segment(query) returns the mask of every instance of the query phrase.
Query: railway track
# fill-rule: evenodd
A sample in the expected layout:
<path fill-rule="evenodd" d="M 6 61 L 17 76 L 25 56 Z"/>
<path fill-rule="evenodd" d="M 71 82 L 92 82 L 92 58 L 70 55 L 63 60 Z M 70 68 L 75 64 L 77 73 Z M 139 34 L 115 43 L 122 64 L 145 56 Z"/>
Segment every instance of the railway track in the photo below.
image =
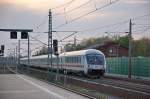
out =
<path fill-rule="evenodd" d="M 103 78 L 105 77 L 98 79 L 92 79 L 91 81 L 91 79 L 76 77 L 79 79 L 83 80 L 92 84 L 93 83 L 100 84 L 104 84 L 109 86 L 110 85 L 115 87 L 127 89 L 141 93 L 145 94 L 149 94 L 150 96 L 150 85 L 141 84 L 137 83 L 130 82 L 122 80 L 115 80 L 117 79 L 113 80 L 115 79 Z"/>
<path fill-rule="evenodd" d="M 141 93 L 145 94 L 150 95 L 150 85 L 140 84 L 135 83 L 131 82 L 124 81 L 120 80 L 117 80 L 105 78 L 102 78 L 98 80 L 93 81 L 101 84 L 108 84 L 109 85 L 119 87 L 117 88 L 122 88 L 126 89 L 140 93 Z"/>
<path fill-rule="evenodd" d="M 77 78 L 81 80 L 84 80 L 88 82 L 93 83 L 105 84 L 120 88 L 128 89 L 134 91 L 136 91 L 140 93 L 146 94 L 150 94 L 150 82 L 149 85 L 145 84 L 142 84 L 140 81 L 139 83 L 137 82 L 127 81 L 123 79 L 122 80 L 110 78 L 102 77 L 98 79 L 90 79 L 85 77 L 81 77 L 77 75 L 76 76 L 72 75 L 70 76 L 69 74 L 69 77 L 77 79 L 75 78 Z M 62 73 L 61 75 L 63 75 Z"/>
<path fill-rule="evenodd" d="M 130 82 L 122 80 L 110 79 L 106 78 L 94 79 L 91 80 L 91 79 L 76 77 L 72 79 L 77 79 L 82 81 L 86 83 L 89 83 L 92 87 L 92 85 L 95 86 L 95 84 L 97 88 L 94 89 L 99 90 L 103 89 L 106 91 L 101 91 L 105 93 L 106 92 L 107 94 L 107 92 L 111 94 L 117 95 L 123 97 L 127 97 L 127 99 L 134 99 L 132 98 L 137 99 L 135 98 L 144 99 L 149 99 L 150 95 L 150 85 L 132 82 Z"/>
<path fill-rule="evenodd" d="M 98 79 L 90 79 L 88 78 L 75 75 L 67 75 L 67 76 L 63 74 L 59 74 L 60 78 L 67 79 L 67 84 L 72 84 L 78 86 L 85 87 L 83 88 L 88 88 L 89 90 L 93 90 L 108 94 L 117 95 L 120 97 L 126 97 L 127 95 L 127 99 L 133 99 L 133 98 L 135 99 L 140 97 L 142 99 L 149 99 L 150 95 L 150 86 L 147 84 L 129 81 L 123 80 L 124 79 L 119 80 L 121 79 L 116 79 L 112 78 L 102 77 Z M 37 71 L 41 71 L 41 70 L 37 69 Z M 46 71 L 45 72 L 47 71 L 43 70 L 42 71 L 42 72 Z M 66 77 L 68 78 L 65 78 Z M 128 98 L 129 97 L 131 98 Z"/>
<path fill-rule="evenodd" d="M 76 80 L 76 78 L 80 80 L 85 80 L 83 81 L 88 82 L 92 84 L 93 83 L 101 84 L 105 84 L 106 86 L 110 86 L 114 87 L 118 88 L 116 87 L 126 90 L 134 91 L 136 92 L 145 94 L 150 95 L 150 82 L 149 80 L 149 85 L 147 81 L 145 85 L 144 80 L 143 83 L 141 81 L 137 82 L 139 81 L 131 81 L 133 80 L 128 81 L 123 79 L 119 79 L 115 78 L 115 80 L 113 76 L 113 78 L 102 77 L 98 79 L 91 79 L 83 77 L 75 76 L 71 75 L 71 78 L 75 78 Z"/>

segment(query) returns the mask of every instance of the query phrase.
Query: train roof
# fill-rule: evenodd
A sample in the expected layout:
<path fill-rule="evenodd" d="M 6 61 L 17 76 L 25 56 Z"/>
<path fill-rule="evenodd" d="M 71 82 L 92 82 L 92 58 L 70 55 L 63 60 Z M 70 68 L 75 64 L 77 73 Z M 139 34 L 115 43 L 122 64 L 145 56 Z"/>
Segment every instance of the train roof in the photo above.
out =
<path fill-rule="evenodd" d="M 101 51 L 94 49 L 86 49 L 88 50 L 84 50 L 74 51 L 62 53 L 60 56 L 76 56 L 85 55 L 93 53 L 96 54 L 100 54 L 104 55 Z"/>
<path fill-rule="evenodd" d="M 34 56 L 29 59 L 38 59 L 47 58 L 49 56 L 47 55 L 42 55 L 38 56 Z M 25 60 L 29 58 L 27 57 L 25 58 L 21 58 L 21 60 Z M 52 57 L 56 57 L 54 54 Z"/>
<path fill-rule="evenodd" d="M 94 49 L 89 49 L 85 50 L 81 50 L 77 51 L 66 52 L 59 55 L 60 57 L 63 56 L 80 56 L 94 53 L 95 54 L 100 54 L 104 55 L 101 51 Z M 36 56 L 29 58 L 31 59 L 39 59 L 46 58 L 49 56 L 45 55 L 39 55 L 41 56 Z M 21 60 L 27 60 L 28 58 L 21 58 Z M 52 57 L 56 57 L 54 54 Z"/>

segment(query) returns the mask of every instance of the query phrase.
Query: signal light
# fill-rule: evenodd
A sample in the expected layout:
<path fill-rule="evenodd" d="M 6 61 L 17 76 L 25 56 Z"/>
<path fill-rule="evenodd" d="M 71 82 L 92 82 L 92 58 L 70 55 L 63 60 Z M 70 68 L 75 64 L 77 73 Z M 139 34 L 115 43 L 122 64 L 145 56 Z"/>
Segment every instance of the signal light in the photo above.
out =
<path fill-rule="evenodd" d="M 4 45 L 1 45 L 1 50 L 4 51 Z"/>
<path fill-rule="evenodd" d="M 16 31 L 12 31 L 11 33 L 10 31 L 10 39 L 17 39 L 17 32 Z"/>
<path fill-rule="evenodd" d="M 54 39 L 53 42 L 53 46 L 54 54 L 57 55 L 58 55 L 58 40 Z"/>
<path fill-rule="evenodd" d="M 2 55 L 1 56 L 5 55 L 4 54 L 4 45 L 1 45 L 0 55 L 1 53 Z"/>
<path fill-rule="evenodd" d="M 21 39 L 27 39 L 28 37 L 28 32 L 21 32 Z"/>

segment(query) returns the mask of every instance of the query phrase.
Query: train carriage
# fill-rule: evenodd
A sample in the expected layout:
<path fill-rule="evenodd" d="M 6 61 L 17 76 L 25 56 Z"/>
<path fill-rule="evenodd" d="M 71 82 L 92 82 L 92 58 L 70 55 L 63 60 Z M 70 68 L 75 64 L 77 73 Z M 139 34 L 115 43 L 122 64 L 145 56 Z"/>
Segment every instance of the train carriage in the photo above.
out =
<path fill-rule="evenodd" d="M 85 74 L 86 75 L 103 75 L 105 72 L 106 66 L 106 62 L 104 54 L 100 51 L 93 49 L 87 49 L 89 50 L 84 50 L 68 52 L 63 53 L 59 55 L 59 58 L 57 58 L 54 54 L 53 57 L 52 62 L 53 64 L 52 68 L 54 69 L 59 68 L 61 70 L 66 70 L 70 72 L 81 72 Z M 47 55 L 44 55 L 40 56 L 32 57 L 30 60 L 30 65 L 34 67 L 40 67 L 44 68 L 48 67 L 47 60 Z M 26 65 L 27 65 L 28 62 L 27 58 L 23 58 L 22 60 L 21 58 L 21 64 Z"/>

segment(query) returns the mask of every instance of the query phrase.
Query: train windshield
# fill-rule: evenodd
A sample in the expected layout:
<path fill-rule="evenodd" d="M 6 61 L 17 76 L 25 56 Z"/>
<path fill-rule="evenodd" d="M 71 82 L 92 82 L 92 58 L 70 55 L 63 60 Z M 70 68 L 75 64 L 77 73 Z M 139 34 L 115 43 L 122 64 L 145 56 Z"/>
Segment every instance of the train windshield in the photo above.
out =
<path fill-rule="evenodd" d="M 104 56 L 103 56 L 99 54 L 88 54 L 87 56 L 86 54 L 87 63 L 91 65 L 104 65 Z"/>

